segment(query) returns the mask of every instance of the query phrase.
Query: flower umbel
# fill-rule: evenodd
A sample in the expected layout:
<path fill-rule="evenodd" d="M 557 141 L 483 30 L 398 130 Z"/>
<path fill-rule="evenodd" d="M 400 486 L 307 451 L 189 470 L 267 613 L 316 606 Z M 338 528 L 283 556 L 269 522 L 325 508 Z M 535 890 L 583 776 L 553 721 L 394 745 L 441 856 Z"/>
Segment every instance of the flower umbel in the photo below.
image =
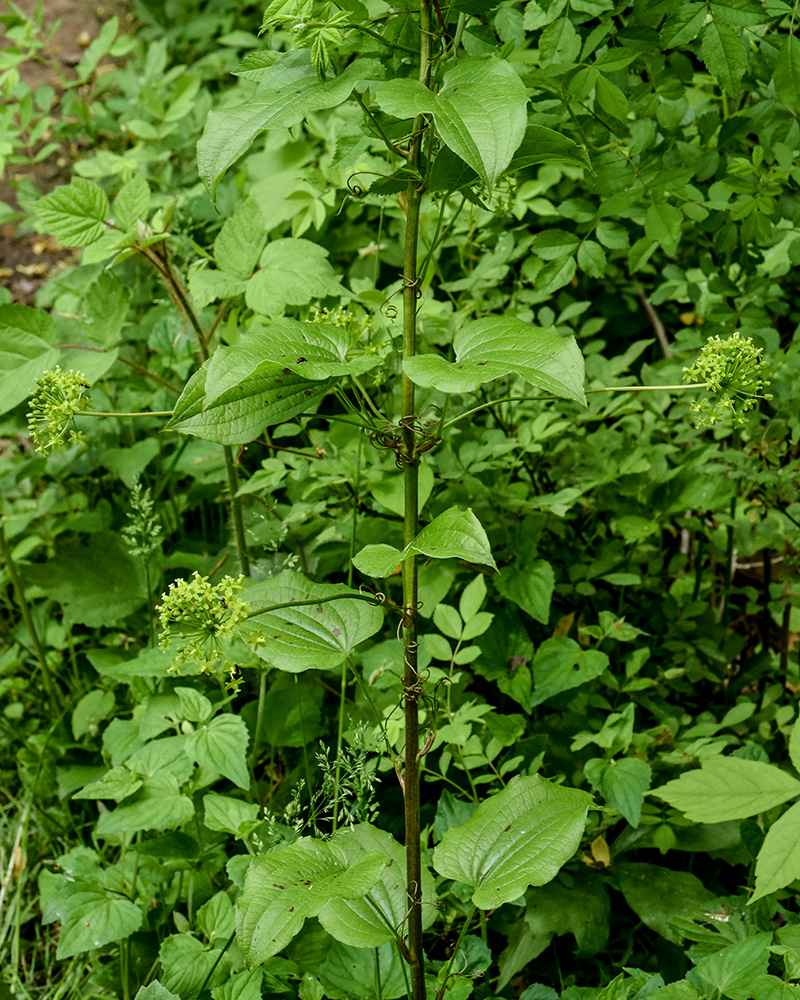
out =
<path fill-rule="evenodd" d="M 683 369 L 685 382 L 706 383 L 709 395 L 691 404 L 691 411 L 696 414 L 697 427 L 709 426 L 726 416 L 731 416 L 734 427 L 740 427 L 746 422 L 744 414 L 755 406 L 758 399 L 772 399 L 771 395 L 762 393 L 763 388 L 769 385 L 769 381 L 762 378 L 762 362 L 760 353 L 750 337 L 742 337 L 738 331 L 725 340 L 716 335 L 709 339 L 692 365 Z"/>
<path fill-rule="evenodd" d="M 85 435 L 75 429 L 73 421 L 76 412 L 91 408 L 92 403 L 84 393 L 90 386 L 83 374 L 72 370 L 63 372 L 57 365 L 53 370 L 45 372 L 36 382 L 36 387 L 30 398 L 31 408 L 27 415 L 30 435 L 35 448 L 45 454 L 55 450 L 65 443 L 73 444 L 85 441 Z"/>
<path fill-rule="evenodd" d="M 163 631 L 160 641 L 161 649 L 169 649 L 175 640 L 178 646 L 175 658 L 176 669 L 181 664 L 191 662 L 197 664 L 203 673 L 212 673 L 218 661 L 226 661 L 224 641 L 233 635 L 238 624 L 247 618 L 251 606 L 237 595 L 242 589 L 243 576 L 236 579 L 226 575 L 216 586 L 195 572 L 190 580 L 179 579 L 170 584 L 169 590 L 162 596 L 162 603 L 158 608 L 160 621 Z M 236 687 L 236 664 L 227 664 L 230 676 L 229 684 Z"/>

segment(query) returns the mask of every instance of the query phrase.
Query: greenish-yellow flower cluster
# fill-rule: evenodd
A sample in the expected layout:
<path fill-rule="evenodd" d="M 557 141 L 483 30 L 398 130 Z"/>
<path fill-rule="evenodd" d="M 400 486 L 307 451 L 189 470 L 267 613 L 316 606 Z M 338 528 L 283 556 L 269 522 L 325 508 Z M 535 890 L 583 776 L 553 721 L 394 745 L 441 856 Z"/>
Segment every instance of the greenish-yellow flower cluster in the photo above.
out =
<path fill-rule="evenodd" d="M 163 630 L 160 642 L 161 649 L 169 649 L 175 642 L 176 648 L 173 671 L 178 672 L 181 664 L 194 663 L 205 673 L 214 673 L 217 666 L 224 662 L 229 672 L 229 687 L 238 688 L 240 682 L 237 677 L 236 665 L 227 662 L 225 642 L 233 636 L 238 625 L 248 617 L 250 605 L 238 596 L 242 588 L 243 576 L 236 579 L 226 575 L 216 586 L 195 572 L 190 580 L 179 579 L 170 584 L 169 590 L 162 596 L 162 602 L 158 609 L 160 621 Z"/>
<path fill-rule="evenodd" d="M 731 417 L 734 427 L 742 426 L 746 422 L 745 413 L 754 407 L 758 399 L 772 399 L 771 395 L 761 392 L 770 383 L 762 377 L 763 367 L 760 353 L 750 337 L 742 337 L 738 331 L 725 340 L 715 335 L 709 339 L 692 365 L 683 369 L 685 382 L 705 383 L 709 394 L 692 403 L 691 407 L 699 427 L 708 426 L 725 417 Z"/>
<path fill-rule="evenodd" d="M 36 382 L 30 401 L 30 410 L 27 415 L 30 437 L 35 448 L 45 454 L 52 452 L 65 443 L 71 444 L 84 442 L 85 436 L 74 427 L 74 416 L 77 411 L 90 409 L 92 405 L 85 393 L 90 386 L 83 374 L 74 370 L 63 371 L 57 366 L 52 370 L 45 372 Z"/>

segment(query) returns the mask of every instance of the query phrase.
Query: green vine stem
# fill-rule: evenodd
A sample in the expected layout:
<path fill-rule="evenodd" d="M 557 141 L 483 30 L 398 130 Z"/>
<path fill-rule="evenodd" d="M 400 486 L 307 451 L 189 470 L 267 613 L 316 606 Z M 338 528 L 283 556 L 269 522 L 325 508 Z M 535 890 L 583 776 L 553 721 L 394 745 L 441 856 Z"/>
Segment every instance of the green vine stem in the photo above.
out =
<path fill-rule="evenodd" d="M 35 654 L 40 667 L 45 688 L 52 705 L 57 705 L 56 690 L 52 675 L 48 666 L 44 649 L 37 631 L 12 552 L 6 537 L 2 515 L 0 515 L 0 553 L 7 567 L 14 590 L 24 625 L 31 639 Z"/>

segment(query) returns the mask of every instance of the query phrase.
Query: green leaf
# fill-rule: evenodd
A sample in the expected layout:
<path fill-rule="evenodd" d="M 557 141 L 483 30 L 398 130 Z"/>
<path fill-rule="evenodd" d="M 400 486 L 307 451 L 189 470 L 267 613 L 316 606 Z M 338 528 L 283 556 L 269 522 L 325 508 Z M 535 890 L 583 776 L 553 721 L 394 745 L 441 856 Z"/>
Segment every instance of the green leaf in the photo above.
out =
<path fill-rule="evenodd" d="M 167 427 L 220 444 L 236 445 L 247 443 L 260 435 L 264 428 L 284 422 L 305 411 L 311 411 L 329 391 L 333 381 L 315 382 L 291 374 L 275 373 L 275 368 L 263 373 L 241 379 L 227 391 L 216 396 L 213 402 L 205 406 L 205 385 L 209 367 L 213 362 L 218 369 L 226 348 L 221 347 L 190 379 L 177 403 Z"/>
<path fill-rule="evenodd" d="M 187 933 L 169 935 L 163 940 L 159 949 L 159 960 L 162 970 L 162 977 L 166 986 L 177 992 L 180 997 L 197 997 L 209 975 L 208 986 L 212 988 L 225 982 L 229 976 L 231 962 L 229 957 L 222 955 L 222 948 L 209 948 L 196 938 Z"/>
<path fill-rule="evenodd" d="M 692 919 L 700 907 L 707 907 L 713 903 L 715 896 L 697 877 L 688 872 L 677 871 L 646 863 L 626 863 L 613 868 L 619 875 L 619 884 L 626 901 L 642 922 L 673 944 L 681 945 L 684 937 L 672 927 L 672 921 L 679 918 Z"/>
<path fill-rule="evenodd" d="M 683 216 L 679 208 L 665 202 L 657 202 L 648 207 L 645 218 L 645 233 L 648 238 L 667 246 L 676 245 L 680 239 Z"/>
<path fill-rule="evenodd" d="M 229 833 L 238 837 L 245 837 L 256 828 L 260 821 L 259 816 L 260 809 L 257 803 L 247 803 L 227 795 L 223 796 L 216 793 L 208 793 L 203 797 L 204 823 L 208 828 L 215 831 Z"/>
<path fill-rule="evenodd" d="M 207 724 L 199 725 L 193 733 L 188 736 L 186 746 L 186 754 L 201 766 L 220 773 L 241 788 L 249 788 L 250 778 L 246 761 L 246 753 L 249 737 L 244 721 L 237 715 L 226 713 L 215 717 Z"/>
<path fill-rule="evenodd" d="M 69 185 L 59 187 L 35 203 L 34 211 L 49 233 L 65 246 L 80 247 L 90 244 L 99 239 L 106 229 L 104 223 L 109 213 L 108 199 L 100 187 L 93 182 L 81 177 L 74 177 Z"/>
<path fill-rule="evenodd" d="M 483 575 L 479 573 L 464 589 L 459 600 L 459 611 L 462 618 L 465 622 L 468 622 L 480 613 L 480 609 L 486 598 L 487 590 L 485 579 Z"/>
<path fill-rule="evenodd" d="M 789 757 L 793 766 L 798 773 L 800 773 L 800 715 L 793 725 L 790 735 L 788 747 Z"/>
<path fill-rule="evenodd" d="M 702 57 L 710 73 L 715 77 L 722 88 L 734 97 L 740 92 L 741 80 L 748 63 L 748 53 L 739 33 L 728 24 L 713 21 L 705 27 L 701 47 Z"/>
<path fill-rule="evenodd" d="M 800 41 L 795 34 L 785 34 L 775 65 L 773 77 L 773 84 L 776 92 L 783 102 L 787 104 L 790 109 L 797 111 L 800 107 Z"/>
<path fill-rule="evenodd" d="M 507 172 L 511 173 L 539 163 L 555 161 L 591 169 L 591 161 L 586 149 L 564 134 L 541 125 L 532 124 L 527 126 L 524 138 L 510 162 Z"/>
<path fill-rule="evenodd" d="M 711 0 L 711 9 L 713 17 L 729 24 L 741 27 L 759 25 L 768 22 L 770 18 L 763 4 L 757 0 Z"/>
<path fill-rule="evenodd" d="M 43 923 L 61 920 L 61 928 L 58 938 L 57 959 L 62 960 L 125 938 L 139 929 L 143 916 L 141 908 L 123 896 L 107 891 L 97 879 L 79 877 L 72 882 L 63 877 L 55 898 L 50 901 L 43 917 Z"/>
<path fill-rule="evenodd" d="M 45 588 L 50 598 L 64 604 L 64 617 L 67 622 L 94 626 L 113 625 L 128 616 L 145 602 L 145 580 L 141 561 L 131 558 L 120 536 L 110 532 L 99 532 L 91 535 L 86 545 L 75 542 L 68 543 L 59 549 L 59 554 L 52 560 L 27 567 L 25 573 L 27 579 Z"/>
<path fill-rule="evenodd" d="M 463 511 L 456 507 L 451 507 L 437 517 L 420 531 L 407 548 L 406 552 L 417 552 L 437 559 L 458 558 L 473 563 L 484 564 L 496 568 L 487 536 L 481 524 L 470 508 Z"/>
<path fill-rule="evenodd" d="M 443 142 L 473 169 L 490 189 L 509 164 L 525 134 L 527 91 L 514 69 L 507 63 L 498 59 L 473 59 L 462 60 L 445 74 L 443 88 L 435 95 L 417 80 L 395 79 L 387 81 L 378 90 L 377 101 L 386 113 L 401 118 L 412 118 L 419 114 L 431 114 Z"/>
<path fill-rule="evenodd" d="M 559 229 L 546 229 L 534 236 L 531 242 L 531 248 L 536 255 L 546 260 L 558 259 L 573 254 L 580 245 L 580 238 L 573 233 Z"/>
<path fill-rule="evenodd" d="M 210 111 L 203 135 L 197 145 L 198 171 L 213 200 L 222 177 L 228 168 L 247 151 L 258 134 L 267 129 L 293 126 L 299 123 L 308 113 L 337 106 L 348 98 L 359 79 L 369 78 L 373 72 L 373 61 L 357 59 L 332 81 L 321 81 L 314 70 L 308 48 L 286 53 L 262 75 L 256 91 L 244 104 Z"/>
<path fill-rule="evenodd" d="M 584 770 L 594 788 L 601 793 L 610 806 L 617 809 L 634 828 L 638 827 L 645 793 L 649 790 L 652 773 L 650 765 L 638 758 L 628 757 L 614 760 L 606 760 L 596 759 L 588 762 Z"/>
<path fill-rule="evenodd" d="M 463 825 L 449 828 L 434 851 L 433 864 L 439 875 L 466 883 L 475 889 L 471 900 L 482 909 L 491 909 L 518 898 L 529 885 L 543 885 L 551 880 L 574 853 L 580 843 L 591 798 L 586 792 L 553 784 L 537 775 L 514 777 L 502 791 L 481 803 L 474 815 Z"/>
<path fill-rule="evenodd" d="M 544 624 L 548 622 L 551 602 L 555 580 L 552 566 L 544 560 L 536 560 L 519 568 L 504 568 L 501 574 L 496 577 L 495 584 L 498 591 L 504 598 L 511 601 L 528 613 L 534 619 Z"/>
<path fill-rule="evenodd" d="M 147 986 L 143 986 L 136 993 L 134 1000 L 182 1000 L 179 996 L 168 989 L 156 979 Z"/>
<path fill-rule="evenodd" d="M 388 833 L 368 823 L 363 823 L 335 835 L 331 842 L 344 856 L 349 865 L 355 866 L 369 855 L 381 855 L 390 861 L 381 870 L 380 877 L 364 898 L 336 898 L 325 905 L 318 915 L 320 923 L 338 941 L 358 948 L 373 948 L 394 939 L 393 928 L 401 926 L 407 914 L 408 908 L 405 849 Z M 427 868 L 423 866 L 421 879 L 423 907 L 423 928 L 430 926 L 436 918 L 435 902 L 436 896 L 434 880 Z"/>
<path fill-rule="evenodd" d="M 618 120 L 626 121 L 629 108 L 627 98 L 623 91 L 610 80 L 601 75 L 597 78 L 595 94 L 597 106 L 607 114 Z"/>
<path fill-rule="evenodd" d="M 101 813 L 96 828 L 96 835 L 105 839 L 134 834 L 138 831 L 176 829 L 189 822 L 194 814 L 194 807 L 190 798 L 180 793 L 178 782 L 174 775 L 167 770 L 149 776 L 135 797 L 118 806 L 114 810 Z"/>
<path fill-rule="evenodd" d="M 605 253 L 600 244 L 592 240 L 585 240 L 578 249 L 577 257 L 577 261 L 579 268 L 591 277 L 600 278 L 604 276 L 607 264 L 607 258 Z"/>
<path fill-rule="evenodd" d="M 226 220 L 214 243 L 214 256 L 217 266 L 222 270 L 243 279 L 250 277 L 262 253 L 266 239 L 266 229 L 263 214 L 256 200 L 248 197 L 240 206 L 235 213 Z"/>
<path fill-rule="evenodd" d="M 226 396 L 241 383 L 258 376 L 275 378 L 298 377 L 312 382 L 350 375 L 359 375 L 380 364 L 380 358 L 373 355 L 360 354 L 348 360 L 352 340 L 346 330 L 327 322 L 310 323 L 284 318 L 268 325 L 255 324 L 241 336 L 235 346 L 219 348 L 209 361 L 205 387 L 205 408 L 214 405 L 220 397 Z"/>
<path fill-rule="evenodd" d="M 694 40 L 700 32 L 705 22 L 707 10 L 705 4 L 697 3 L 689 3 L 681 6 L 666 18 L 660 34 L 660 46 L 665 49 L 682 46 Z"/>
<path fill-rule="evenodd" d="M 28 396 L 36 380 L 45 372 L 54 368 L 59 359 L 59 351 L 55 348 L 56 338 L 55 326 L 50 315 L 42 310 L 16 304 L 2 304 L 0 308 L 0 415 L 14 408 Z"/>
<path fill-rule="evenodd" d="M 97 690 L 88 693 L 80 699 L 72 714 L 72 730 L 74 739 L 79 739 L 94 729 L 96 734 L 98 723 L 107 718 L 115 709 L 115 698 L 113 692 Z"/>
<path fill-rule="evenodd" d="M 800 877 L 800 841 L 797 834 L 800 817 L 800 802 L 792 806 L 771 826 L 766 835 L 757 857 L 755 891 L 748 902 L 752 903 L 760 898 L 783 888 Z"/>
<path fill-rule="evenodd" d="M 317 298 L 340 295 L 343 291 L 327 258 L 327 250 L 318 244 L 302 239 L 283 238 L 275 240 L 268 244 L 260 257 L 260 269 L 255 272 L 247 284 L 245 294 L 246 302 L 255 312 L 270 316 L 280 314 L 287 305 L 305 305 Z"/>
<path fill-rule="evenodd" d="M 691 821 L 701 823 L 715 823 L 752 816 L 783 803 L 800 794 L 800 782 L 774 765 L 732 757 L 714 757 L 703 761 L 701 768 L 682 773 L 679 778 L 669 782 L 654 791 L 656 795 L 684 813 Z"/>
<path fill-rule="evenodd" d="M 349 599 L 348 595 L 353 593 L 342 586 L 313 583 L 298 573 L 286 570 L 273 578 L 248 585 L 246 596 L 254 610 L 264 606 L 340 596 L 338 600 L 292 608 L 288 607 L 252 618 L 240 628 L 259 657 L 282 670 L 295 673 L 311 669 L 327 669 L 340 665 L 359 643 L 378 632 L 383 624 L 383 610 L 364 601 Z"/>
<path fill-rule="evenodd" d="M 534 689 L 531 704 L 535 706 L 562 692 L 589 682 L 600 676 L 608 665 L 608 657 L 598 650 L 584 649 L 574 640 L 566 636 L 558 636 L 546 640 L 539 646 L 534 657 L 533 666 Z"/>
<path fill-rule="evenodd" d="M 381 853 L 367 853 L 352 863 L 336 844 L 304 838 L 253 859 L 247 871 L 244 888 L 236 907 L 237 942 L 249 966 L 259 965 L 283 949 L 301 929 L 307 917 L 316 916 L 334 899 L 358 899 L 364 897 L 380 879 L 389 859 Z"/>
<path fill-rule="evenodd" d="M 486 382 L 511 374 L 517 374 L 536 387 L 554 395 L 585 402 L 583 390 L 584 372 L 583 358 L 574 338 L 561 336 L 554 328 L 537 328 L 515 318 L 506 316 L 491 316 L 467 323 L 456 333 L 453 344 L 457 361 L 449 362 L 439 355 L 416 355 L 404 361 L 404 369 L 413 382 L 423 387 L 434 387 L 443 392 L 471 392 Z"/>
<path fill-rule="evenodd" d="M 106 799 L 119 802 L 133 794 L 143 785 L 142 779 L 129 769 L 124 767 L 115 767 L 108 771 L 100 778 L 86 785 L 81 789 L 73 794 L 73 799 Z"/>
<path fill-rule="evenodd" d="M 383 579 L 393 574 L 402 562 L 405 556 L 404 552 L 388 544 L 380 543 L 366 546 L 353 557 L 352 561 L 355 568 L 365 575 L 378 579 Z"/>
<path fill-rule="evenodd" d="M 125 233 L 136 229 L 139 221 L 146 222 L 148 217 L 150 205 L 150 188 L 143 174 L 137 174 L 121 188 L 114 202 L 113 209 L 113 220 L 116 226 Z"/>
<path fill-rule="evenodd" d="M 748 1000 L 752 995 L 751 987 L 755 978 L 766 973 L 769 961 L 772 933 L 761 932 L 738 941 L 699 961 L 692 971 L 692 978 L 696 977 L 716 991 L 733 1000 Z"/>

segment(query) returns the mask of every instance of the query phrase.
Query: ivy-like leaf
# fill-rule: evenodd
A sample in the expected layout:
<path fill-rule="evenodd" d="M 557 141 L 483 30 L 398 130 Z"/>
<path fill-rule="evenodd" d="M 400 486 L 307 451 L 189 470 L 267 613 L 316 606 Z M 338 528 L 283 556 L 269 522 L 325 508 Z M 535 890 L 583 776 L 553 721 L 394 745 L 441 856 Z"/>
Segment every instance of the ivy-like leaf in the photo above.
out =
<path fill-rule="evenodd" d="M 287 305 L 306 305 L 314 299 L 340 295 L 343 291 L 327 258 L 327 250 L 318 244 L 302 239 L 285 238 L 272 241 L 267 246 L 260 257 L 260 267 L 247 283 L 245 294 L 246 302 L 255 312 L 270 316 L 282 313 Z"/>
<path fill-rule="evenodd" d="M 467 323 L 456 334 L 454 340 L 456 362 L 449 362 L 440 355 L 416 355 L 404 361 L 404 370 L 417 385 L 436 388 L 444 392 L 471 392 L 483 383 L 511 374 L 517 374 L 533 385 L 557 396 L 585 402 L 583 389 L 584 373 L 583 357 L 573 337 L 562 337 L 554 328 L 537 328 L 513 317 L 491 316 Z"/>
<path fill-rule="evenodd" d="M 218 772 L 228 778 L 241 788 L 249 788 L 250 778 L 246 762 L 246 751 L 249 739 L 245 724 L 239 716 L 227 713 L 218 715 L 206 724 L 199 725 L 193 733 L 187 738 L 186 753 L 202 767 Z"/>
<path fill-rule="evenodd" d="M 56 956 L 60 960 L 101 947 L 111 942 L 122 940 L 139 929 L 143 918 L 142 908 L 123 896 L 106 890 L 98 879 L 78 878 L 69 882 L 65 877 L 54 898 L 49 902 L 43 917 L 44 924 L 60 919 L 61 925 Z"/>
<path fill-rule="evenodd" d="M 518 898 L 529 885 L 545 885 L 571 857 L 579 845 L 592 799 L 586 792 L 553 784 L 537 775 L 514 777 L 501 792 L 482 802 L 472 817 L 462 825 L 448 829 L 434 852 L 433 864 L 438 874 L 466 883 L 475 889 L 471 900 L 482 909 L 490 909 Z"/>
<path fill-rule="evenodd" d="M 178 782 L 174 775 L 167 770 L 152 775 L 146 779 L 135 797 L 118 806 L 112 811 L 103 812 L 98 821 L 95 833 L 102 838 L 114 838 L 127 834 L 132 835 L 138 831 L 177 829 L 189 821 L 194 814 L 194 807 L 191 799 L 180 793 Z"/>
<path fill-rule="evenodd" d="M 438 516 L 421 530 L 406 549 L 439 559 L 457 558 L 475 563 L 484 564 L 496 568 L 488 538 L 480 522 L 469 507 L 463 512 L 457 507 L 451 507 Z"/>

